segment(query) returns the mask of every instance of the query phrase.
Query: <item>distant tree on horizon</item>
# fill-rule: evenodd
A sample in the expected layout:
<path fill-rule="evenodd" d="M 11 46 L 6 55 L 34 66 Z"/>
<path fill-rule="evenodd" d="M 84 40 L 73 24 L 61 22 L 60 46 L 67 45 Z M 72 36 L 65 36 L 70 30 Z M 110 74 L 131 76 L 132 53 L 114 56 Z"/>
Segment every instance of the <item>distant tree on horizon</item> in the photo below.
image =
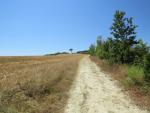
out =
<path fill-rule="evenodd" d="M 71 47 L 69 50 L 72 55 L 73 50 Z"/>

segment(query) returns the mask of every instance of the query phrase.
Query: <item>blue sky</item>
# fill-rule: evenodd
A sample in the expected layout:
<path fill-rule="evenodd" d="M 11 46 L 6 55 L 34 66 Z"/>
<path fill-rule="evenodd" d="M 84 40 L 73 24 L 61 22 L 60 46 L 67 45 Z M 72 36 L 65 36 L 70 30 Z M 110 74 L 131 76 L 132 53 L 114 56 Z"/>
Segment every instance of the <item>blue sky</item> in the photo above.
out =
<path fill-rule="evenodd" d="M 137 35 L 138 38 L 142 38 L 146 42 L 150 44 L 150 0 L 0 0 L 0 55 L 4 56 L 11 55 L 40 55 L 48 53 L 51 53 L 59 51 L 68 51 L 69 48 L 73 48 L 75 51 L 79 50 L 83 50 L 88 48 L 90 44 L 95 42 L 97 36 L 101 35 L 106 38 L 106 37 L 110 36 L 110 27 L 112 23 L 113 16 L 116 10 L 121 10 L 126 12 L 128 17 L 134 17 L 134 23 L 139 26 L 137 30 L 138 34 Z"/>

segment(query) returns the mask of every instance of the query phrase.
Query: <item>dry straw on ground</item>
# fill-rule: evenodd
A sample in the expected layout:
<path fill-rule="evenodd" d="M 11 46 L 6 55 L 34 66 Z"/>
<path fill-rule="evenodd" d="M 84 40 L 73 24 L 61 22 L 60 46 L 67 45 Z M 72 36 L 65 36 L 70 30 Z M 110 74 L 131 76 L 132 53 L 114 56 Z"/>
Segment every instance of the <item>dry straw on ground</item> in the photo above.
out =
<path fill-rule="evenodd" d="M 82 55 L 62 55 L 60 56 L 55 56 L 33 57 L 0 57 L 0 113 L 62 113 L 68 97 L 67 93 L 71 85 L 77 70 L 79 61 L 82 57 Z"/>

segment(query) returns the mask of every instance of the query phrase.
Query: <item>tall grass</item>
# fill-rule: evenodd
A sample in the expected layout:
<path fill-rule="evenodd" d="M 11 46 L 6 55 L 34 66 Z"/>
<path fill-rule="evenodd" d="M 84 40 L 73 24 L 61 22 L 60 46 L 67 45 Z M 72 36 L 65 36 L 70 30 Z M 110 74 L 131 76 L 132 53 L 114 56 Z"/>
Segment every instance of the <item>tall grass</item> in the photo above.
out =
<path fill-rule="evenodd" d="M 142 85 L 144 82 L 144 77 L 145 77 L 143 68 L 136 66 L 129 66 L 127 71 L 127 75 L 129 78 L 127 79 L 131 79 L 134 83 L 138 85 Z"/>
<path fill-rule="evenodd" d="M 80 55 L 61 55 L 63 56 L 41 57 L 0 57 L 0 113 L 62 113 L 68 97 L 67 92 L 68 92 L 74 78 L 78 67 L 78 64 L 79 60 L 83 57 Z"/>

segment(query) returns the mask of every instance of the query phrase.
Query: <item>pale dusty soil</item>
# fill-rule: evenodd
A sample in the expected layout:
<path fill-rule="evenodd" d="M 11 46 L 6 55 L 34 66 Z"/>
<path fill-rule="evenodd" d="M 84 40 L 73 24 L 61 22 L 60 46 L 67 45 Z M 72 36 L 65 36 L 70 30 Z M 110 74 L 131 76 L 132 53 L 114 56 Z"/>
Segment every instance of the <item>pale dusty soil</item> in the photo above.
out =
<path fill-rule="evenodd" d="M 70 97 L 67 104 L 65 108 L 65 113 L 148 113 L 148 111 L 141 110 L 141 109 L 134 105 L 131 101 L 121 90 L 121 88 L 116 85 L 116 81 L 113 80 L 107 75 L 102 72 L 101 71 L 97 65 L 90 60 L 88 56 L 85 56 L 81 61 L 79 67 L 78 73 L 76 78 L 74 82 L 70 91 Z"/>

